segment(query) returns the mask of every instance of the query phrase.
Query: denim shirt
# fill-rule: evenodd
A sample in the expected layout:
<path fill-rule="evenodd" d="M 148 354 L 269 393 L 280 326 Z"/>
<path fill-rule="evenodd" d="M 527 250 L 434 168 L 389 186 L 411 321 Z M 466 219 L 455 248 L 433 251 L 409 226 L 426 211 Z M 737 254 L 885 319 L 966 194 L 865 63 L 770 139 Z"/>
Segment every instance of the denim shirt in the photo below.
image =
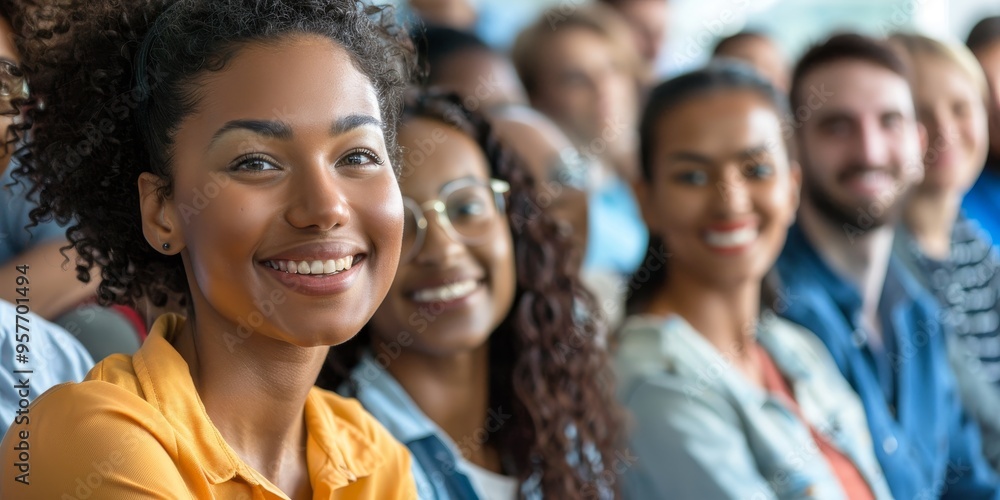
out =
<path fill-rule="evenodd" d="M 19 168 L 16 157 L 11 159 L 7 172 L 0 176 L 0 264 L 9 265 L 20 264 L 13 258 L 34 247 L 56 241 L 66 242 L 66 227 L 60 225 L 53 220 L 43 222 L 31 228 L 27 228 L 31 221 L 29 215 L 31 210 L 39 206 L 27 197 L 29 186 L 23 179 L 20 183 L 11 185 L 13 181 L 12 171 Z"/>
<path fill-rule="evenodd" d="M 399 441 L 408 447 L 413 457 L 412 467 L 419 498 L 423 500 L 471 500 L 486 498 L 471 480 L 458 447 L 442 429 L 425 415 L 397 381 L 367 351 L 351 374 L 351 379 L 358 388 L 354 394 L 349 382 L 345 382 L 337 391 L 342 395 L 356 397 L 369 412 Z"/>
<path fill-rule="evenodd" d="M 616 356 L 621 398 L 636 420 L 630 444 L 639 461 L 626 475 L 624 489 L 627 498 L 707 498 L 846 499 L 838 479 L 814 441 L 810 426 L 854 463 L 877 499 L 892 498 L 874 455 L 862 405 L 840 374 L 820 342 L 811 334 L 771 313 L 764 313 L 756 337 L 789 382 L 807 425 L 786 403 L 748 380 L 728 362 L 739 346 L 722 353 L 681 317 L 635 316 L 626 321 L 621 333 L 621 346 Z"/>
<path fill-rule="evenodd" d="M 814 250 L 798 225 L 793 225 L 776 267 L 782 281 L 782 315 L 814 332 L 826 345 L 840 370 L 863 401 L 878 458 L 894 497 L 901 499 L 926 498 L 951 498 L 960 499 L 1000 498 L 1000 480 L 983 458 L 979 431 L 966 414 L 959 400 L 955 379 L 948 365 L 945 341 L 935 300 L 915 280 L 894 257 L 890 261 L 878 311 L 884 326 L 885 349 L 876 349 L 869 345 L 865 331 L 860 325 L 862 298 L 855 287 L 832 271 Z"/>
<path fill-rule="evenodd" d="M 630 185 L 616 175 L 610 175 L 601 186 L 591 191 L 588 196 L 588 226 L 589 236 L 583 264 L 584 270 L 598 270 L 609 271 L 622 275 L 630 275 L 640 266 L 646 254 L 648 243 L 648 231 L 642 219 L 635 196 Z"/>
<path fill-rule="evenodd" d="M 486 498 L 471 479 L 459 446 L 476 445 L 478 442 L 456 444 L 437 424 L 427 417 L 395 379 L 366 351 L 360 362 L 352 371 L 350 381 L 343 384 L 337 391 L 342 395 L 356 397 L 369 412 L 398 440 L 408 447 L 413 457 L 413 472 L 419 496 L 421 500 L 447 500 L 451 499 L 472 500 Z M 578 466 L 589 463 L 594 475 L 601 476 L 601 459 L 592 446 L 585 446 L 582 452 L 567 457 L 568 463 Z M 521 498 L 536 500 L 543 498 L 540 488 L 541 472 L 536 472 L 520 485 Z M 503 407 L 489 410 L 484 431 L 493 432 L 512 417 Z M 610 486 L 596 481 L 592 490 L 595 499 L 608 499 L 613 497 Z M 576 433 L 571 427 L 566 433 L 571 440 Z M 350 382 L 358 387 L 355 393 Z M 490 428 L 495 422 L 496 428 Z"/>

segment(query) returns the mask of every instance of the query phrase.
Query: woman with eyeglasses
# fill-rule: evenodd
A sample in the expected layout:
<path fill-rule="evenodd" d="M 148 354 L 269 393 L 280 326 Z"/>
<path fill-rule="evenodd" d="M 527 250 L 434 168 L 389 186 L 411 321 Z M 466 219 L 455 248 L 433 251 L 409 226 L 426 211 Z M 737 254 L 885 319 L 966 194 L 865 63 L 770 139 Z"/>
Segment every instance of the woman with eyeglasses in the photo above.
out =
<path fill-rule="evenodd" d="M 398 139 L 406 151 L 400 183 L 406 209 L 402 256 L 389 296 L 356 339 L 332 351 L 320 383 L 357 398 L 413 453 L 418 491 L 423 499 L 609 498 L 614 496 L 613 462 L 618 423 L 605 356 L 595 340 L 597 326 L 590 312 L 595 310 L 592 298 L 583 291 L 567 259 L 569 240 L 559 234 L 553 221 L 538 209 L 533 181 L 527 170 L 501 149 L 485 121 L 463 109 L 456 98 L 424 93 L 408 101 Z"/>

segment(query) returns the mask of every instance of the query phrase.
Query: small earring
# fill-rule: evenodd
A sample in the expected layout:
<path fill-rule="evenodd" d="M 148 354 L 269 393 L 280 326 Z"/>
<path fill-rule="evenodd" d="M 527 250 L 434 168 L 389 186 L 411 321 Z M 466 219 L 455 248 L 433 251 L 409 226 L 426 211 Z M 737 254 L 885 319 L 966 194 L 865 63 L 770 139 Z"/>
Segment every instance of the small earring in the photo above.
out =
<path fill-rule="evenodd" d="M 170 248 L 170 244 L 168 243 L 164 243 L 163 242 L 162 247 L 164 251 L 168 251 Z"/>

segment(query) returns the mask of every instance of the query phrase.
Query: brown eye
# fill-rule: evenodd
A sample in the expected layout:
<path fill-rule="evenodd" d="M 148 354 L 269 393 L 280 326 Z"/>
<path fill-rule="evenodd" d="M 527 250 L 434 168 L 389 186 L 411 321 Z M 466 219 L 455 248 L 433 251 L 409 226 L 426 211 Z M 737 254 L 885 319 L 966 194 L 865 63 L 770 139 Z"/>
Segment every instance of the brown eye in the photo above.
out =
<path fill-rule="evenodd" d="M 17 98 L 26 98 L 28 95 L 27 83 L 23 73 L 16 65 L 6 61 L 0 61 L 0 97 L 9 100 Z"/>
<path fill-rule="evenodd" d="M 383 160 L 373 152 L 367 149 L 360 149 L 352 151 L 343 157 L 340 163 L 347 166 L 357 167 L 374 166 L 383 165 Z"/>

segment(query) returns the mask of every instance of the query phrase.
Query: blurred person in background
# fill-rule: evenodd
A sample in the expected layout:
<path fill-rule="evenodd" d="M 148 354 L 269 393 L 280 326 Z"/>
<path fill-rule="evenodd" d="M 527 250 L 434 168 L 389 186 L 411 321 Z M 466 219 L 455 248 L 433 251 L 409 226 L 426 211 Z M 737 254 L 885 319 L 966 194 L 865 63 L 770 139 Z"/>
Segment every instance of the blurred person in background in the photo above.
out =
<path fill-rule="evenodd" d="M 427 86 L 457 92 L 467 110 L 482 112 L 488 117 L 499 140 L 523 161 L 538 182 L 539 198 L 536 203 L 552 215 L 562 232 L 573 240 L 572 255 L 568 257 L 577 270 L 581 266 L 587 239 L 587 177 L 590 167 L 559 127 L 546 116 L 528 106 L 526 94 L 509 59 L 489 47 L 474 34 L 448 28 L 429 27 L 414 34 L 418 53 L 425 66 Z"/>
<path fill-rule="evenodd" d="M 621 330 L 617 362 L 621 397 L 636 419 L 630 442 L 638 461 L 627 473 L 624 493 L 635 499 L 796 498 L 892 498 L 873 451 L 863 406 L 820 341 L 813 334 L 776 315 L 761 297 L 774 292 L 763 283 L 780 251 L 798 205 L 801 173 L 794 160 L 791 137 L 783 136 L 783 119 L 788 113 L 787 97 L 745 63 L 719 63 L 675 78 L 654 89 L 641 125 L 643 179 L 636 188 L 651 235 L 650 253 L 671 251 L 663 267 L 644 279 L 637 275 L 629 305 L 631 315 Z"/>
<path fill-rule="evenodd" d="M 137 349 L 146 330 L 144 322 L 134 309 L 125 306 L 101 307 L 94 304 L 99 280 L 95 279 L 86 284 L 77 279 L 76 251 L 68 248 L 64 257 L 62 249 L 68 245 L 67 229 L 70 225 L 51 220 L 32 225 L 28 214 L 38 205 L 29 195 L 32 184 L 16 176 L 19 164 L 15 151 L 29 133 L 21 127 L 17 138 L 7 144 L 6 151 L 0 151 L 0 161 L 7 169 L 0 177 L 0 283 L 14 283 L 19 273 L 15 266 L 27 266 L 31 273 L 31 306 L 34 313 L 65 328 L 83 344 L 93 359 L 102 359 L 112 353 L 131 353 Z M 0 75 L 8 80 L 0 88 L 0 98 L 5 98 L 9 108 L 10 100 L 29 95 L 29 78 L 18 69 L 12 27 L 8 21 L 0 29 L 3 54 L 0 58 Z M 12 302 L 21 297 L 14 287 L 0 287 L 0 299 Z M 6 109 L 0 126 L 4 131 L 13 122 L 12 109 Z M 92 276 L 99 276 L 101 272 L 95 271 Z"/>
<path fill-rule="evenodd" d="M 589 176 L 588 242 L 583 265 L 584 278 L 590 288 L 602 294 L 601 303 L 605 310 L 620 316 L 627 287 L 626 278 L 640 267 L 647 243 L 647 231 L 643 223 L 630 185 L 638 176 L 638 162 L 636 128 L 639 105 L 639 66 L 626 24 L 614 10 L 602 4 L 586 4 L 568 11 L 557 7 L 544 12 L 535 22 L 518 35 L 511 57 L 533 106 L 558 124 L 584 156 L 594 161 Z"/>
<path fill-rule="evenodd" d="M 779 313 L 815 333 L 826 345 L 841 372 L 862 399 L 879 461 L 895 498 L 1000 498 L 1000 480 L 983 456 L 980 432 L 963 407 L 947 357 L 945 330 L 940 323 L 940 306 L 892 252 L 895 228 L 903 214 L 905 196 L 922 181 L 926 135 L 917 120 L 905 63 L 886 42 L 852 34 L 836 35 L 809 49 L 794 69 L 790 93 L 792 109 L 807 109 L 809 113 L 797 113 L 794 127 L 797 151 L 803 174 L 802 204 L 776 267 L 781 280 Z"/>
<path fill-rule="evenodd" d="M 527 170 L 493 137 L 487 120 L 462 108 L 457 98 L 430 91 L 415 95 L 408 101 L 398 140 L 406 149 L 399 183 L 406 208 L 402 256 L 390 294 L 357 338 L 332 349 L 319 384 L 360 400 L 413 453 L 418 490 L 423 500 L 546 498 L 553 499 L 614 498 L 616 476 L 607 474 L 618 462 L 619 417 L 606 353 L 599 344 L 597 316 L 591 295 L 585 292 L 565 256 L 571 241 L 559 234 L 547 214 L 536 214 L 537 185 Z M 425 144 L 437 144 L 433 150 L 422 151 Z"/>
<path fill-rule="evenodd" d="M 993 245 L 1000 245 L 1000 15 L 983 19 L 975 25 L 968 35 L 966 44 L 976 57 L 984 70 L 989 87 L 988 107 L 990 147 L 986 165 L 976 183 L 967 194 L 963 202 L 963 209 L 969 218 L 978 221 L 991 237 Z"/>
<path fill-rule="evenodd" d="M 27 417 L 24 411 L 28 403 L 52 386 L 65 382 L 82 380 L 95 362 L 80 343 L 63 328 L 39 316 L 38 310 L 45 311 L 47 294 L 65 287 L 43 279 L 46 273 L 45 262 L 23 260 L 19 257 L 7 255 L 15 261 L 5 260 L 0 271 L 3 293 L 0 297 L 0 437 L 16 419 L 19 423 Z M 26 77 L 22 72 L 6 4 L 0 3 L 0 109 L 0 134 L 3 144 L 0 155 L 0 192 L 6 190 L 11 181 L 8 170 L 15 145 L 23 138 L 24 128 L 12 124 L 23 123 L 20 116 L 21 106 L 28 96 Z M 0 253 L 10 246 L 13 240 L 22 238 L 26 222 L 11 228 L 0 227 L 6 234 L 0 236 Z M 0 198 L 0 219 L 9 219 L 11 212 L 21 212 L 18 200 Z M 67 284 L 76 282 L 75 276 L 67 272 L 61 279 Z M 62 262 L 57 248 L 63 244 L 55 244 L 54 255 Z"/>
<path fill-rule="evenodd" d="M 752 31 L 744 31 L 720 40 L 713 49 L 712 58 L 729 58 L 743 61 L 749 64 L 766 77 L 782 92 L 787 92 L 789 84 L 789 71 L 787 58 L 775 41 L 764 33 Z"/>
<path fill-rule="evenodd" d="M 528 18 L 535 14 L 531 3 L 523 2 L 518 3 L 500 2 L 492 0 L 394 0 L 402 7 L 401 11 L 410 25 L 445 27 L 476 34 L 487 42 L 492 47 L 505 51 L 513 41 L 513 37 Z"/>
<path fill-rule="evenodd" d="M 913 34 L 896 34 L 889 40 L 901 50 L 911 69 L 910 85 L 913 92 L 917 117 L 927 130 L 928 148 L 924 156 L 924 180 L 907 198 L 902 223 L 895 233 L 894 252 L 926 289 L 934 293 L 942 305 L 940 321 L 946 329 L 949 358 L 958 383 L 963 403 L 982 428 L 984 453 L 996 469 L 1000 464 L 1000 296 L 1000 257 L 978 224 L 960 212 L 962 199 L 982 171 L 989 145 L 986 102 L 988 87 L 982 71 L 974 56 L 965 47 Z"/>
<path fill-rule="evenodd" d="M 636 50 L 640 56 L 642 65 L 641 76 L 643 82 L 650 82 L 655 76 L 655 66 L 667 38 L 670 19 L 670 0 L 599 0 L 617 10 L 629 25 Z"/>
<path fill-rule="evenodd" d="M 409 6 L 415 15 L 428 25 L 434 25 L 469 31 L 474 30 L 478 16 L 472 0 L 408 0 Z"/>

